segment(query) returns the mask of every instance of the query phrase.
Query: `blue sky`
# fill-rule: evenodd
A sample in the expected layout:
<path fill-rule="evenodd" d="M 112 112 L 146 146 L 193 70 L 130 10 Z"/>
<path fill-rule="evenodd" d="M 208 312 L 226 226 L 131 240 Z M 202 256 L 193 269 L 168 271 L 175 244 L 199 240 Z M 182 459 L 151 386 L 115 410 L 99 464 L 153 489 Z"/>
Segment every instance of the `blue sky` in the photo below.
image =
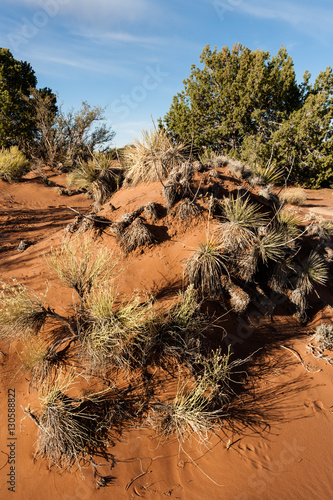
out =
<path fill-rule="evenodd" d="M 9 48 L 16 59 L 29 61 L 35 71 L 39 87 L 47 86 L 57 93 L 64 109 L 72 107 L 79 108 L 83 99 L 94 105 L 107 106 L 105 113 L 109 124 L 116 133 L 114 143 L 119 147 L 128 143 L 144 129 L 152 129 L 152 117 L 155 121 L 169 110 L 173 95 L 183 88 L 182 81 L 190 74 L 191 64 L 199 64 L 199 56 L 206 44 L 219 49 L 226 45 L 231 47 L 238 42 L 252 49 L 268 50 L 274 56 L 283 44 L 293 59 L 298 82 L 307 68 L 315 77 L 332 62 L 333 30 L 333 0 L 196 0 L 1 0 L 0 33 L 0 46 Z"/>

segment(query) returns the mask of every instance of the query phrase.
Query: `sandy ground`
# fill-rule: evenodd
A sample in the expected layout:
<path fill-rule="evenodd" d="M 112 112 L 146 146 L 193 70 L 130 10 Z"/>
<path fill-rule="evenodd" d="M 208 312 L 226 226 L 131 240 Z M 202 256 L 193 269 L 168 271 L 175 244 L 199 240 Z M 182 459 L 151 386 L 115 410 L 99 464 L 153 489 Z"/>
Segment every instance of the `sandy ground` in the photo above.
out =
<path fill-rule="evenodd" d="M 250 500 L 260 499 L 275 500 L 330 500 L 333 494 L 333 426 L 333 368 L 322 360 L 315 359 L 306 349 L 312 331 L 321 321 L 332 322 L 331 308 L 316 298 L 309 323 L 304 328 L 280 306 L 270 322 L 258 309 L 253 309 L 247 322 L 226 318 L 225 327 L 228 332 L 225 342 L 231 344 L 238 355 L 246 356 L 260 347 L 262 352 L 249 375 L 248 389 L 235 409 L 235 416 L 227 420 L 223 430 L 209 437 L 209 444 L 205 446 L 192 439 L 181 448 L 173 439 L 163 443 L 148 429 L 129 427 L 115 437 L 115 445 L 109 449 L 115 460 L 107 462 L 101 458 L 103 475 L 111 475 L 113 479 L 108 487 L 97 489 L 91 466 L 79 472 L 62 472 L 54 467 L 49 470 L 47 462 L 33 457 L 37 431 L 35 424 L 24 415 L 22 408 L 38 403 L 36 393 L 29 394 L 29 374 L 18 371 L 20 365 L 19 348 L 0 346 L 0 394 L 1 402 L 0 425 L 0 495 L 2 499 L 35 500 L 131 499 L 141 497 L 149 499 L 167 498 L 195 500 L 205 499 Z M 0 279 L 7 281 L 14 277 L 40 293 L 48 286 L 48 299 L 60 314 L 71 305 L 71 293 L 59 285 L 46 265 L 42 255 L 63 240 L 66 225 L 75 218 L 75 214 L 68 206 L 88 214 L 91 203 L 84 195 L 63 196 L 31 176 L 20 184 L 8 184 L 0 181 Z M 185 223 L 172 224 L 165 219 L 152 228 L 158 243 L 141 252 L 137 251 L 125 258 L 120 257 L 119 292 L 129 296 L 134 289 L 167 297 L 173 289 L 181 286 L 183 262 L 206 236 L 206 220 L 199 220 L 189 225 Z M 121 189 L 111 199 L 114 211 L 106 204 L 100 214 L 116 221 L 122 214 L 150 201 L 162 203 L 160 184 Z M 333 213 L 332 190 L 308 191 L 308 199 L 302 211 L 332 217 Z M 15 433 L 10 437 L 7 412 L 8 402 L 15 392 Z M 8 490 L 10 467 L 8 459 L 15 453 L 15 494 Z M 119 252 L 113 236 L 106 231 L 101 238 L 118 259 Z M 16 249 L 21 240 L 28 240 L 31 244 L 22 254 Z M 228 190 L 239 182 L 226 176 L 223 187 Z M 319 297 L 332 305 L 332 296 L 320 289 Z M 64 185 L 64 177 L 51 177 L 56 184 Z"/>

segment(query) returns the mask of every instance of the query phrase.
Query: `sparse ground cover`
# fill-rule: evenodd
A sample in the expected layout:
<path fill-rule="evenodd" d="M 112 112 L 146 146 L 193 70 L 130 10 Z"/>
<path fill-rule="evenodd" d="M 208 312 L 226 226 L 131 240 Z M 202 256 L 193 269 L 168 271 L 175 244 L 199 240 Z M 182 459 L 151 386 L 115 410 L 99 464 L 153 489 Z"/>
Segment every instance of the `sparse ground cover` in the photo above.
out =
<path fill-rule="evenodd" d="M 13 244 L 2 251 L 1 276 L 9 287 L 2 294 L 2 350 L 3 390 L 7 386 L 9 373 L 17 372 L 14 383 L 20 392 L 22 427 L 28 430 L 25 460 L 30 460 L 37 435 L 36 459 L 46 458 L 61 490 L 76 491 L 80 487 L 102 499 L 112 491 L 122 499 L 136 492 L 149 498 L 172 490 L 171 496 L 199 498 L 202 482 L 219 496 L 222 483 L 230 498 L 235 494 L 254 494 L 248 481 L 253 471 L 247 469 L 236 486 L 219 471 L 218 464 L 232 476 L 231 468 L 240 468 L 241 459 L 251 464 L 252 443 L 242 447 L 250 428 L 256 434 L 281 420 L 286 436 L 294 435 L 293 423 L 287 423 L 288 408 L 278 410 L 291 377 L 318 376 L 317 380 L 325 380 L 327 365 L 323 357 L 305 358 L 306 341 L 299 340 L 323 318 L 331 320 L 329 282 L 332 266 L 331 227 L 328 221 L 315 216 L 309 221 L 260 196 L 260 189 L 235 175 L 224 163 L 196 167 L 190 174 L 181 162 L 179 175 L 172 174 L 176 188 L 176 197 L 167 197 L 161 181 L 122 188 L 96 213 L 89 213 L 90 202 L 81 194 L 70 198 L 56 193 L 53 187 L 37 184 L 32 180 L 17 186 L 2 184 L 5 220 L 12 221 L 25 201 L 22 193 L 33 186 L 43 194 L 34 210 L 40 210 L 44 200 L 59 207 L 58 228 L 51 223 L 45 229 L 41 220 L 26 217 L 25 222 L 38 238 L 21 254 Z M 199 213 L 188 219 L 178 216 L 178 209 L 186 198 L 197 206 Z M 8 241 L 20 242 L 26 226 L 22 224 L 15 233 L 3 225 L 2 237 L 8 234 Z M 78 466 L 89 481 L 85 486 L 73 486 L 71 478 Z M 288 393 L 296 406 L 306 393 L 296 391 L 297 382 Z M 267 453 L 271 460 L 278 460 L 281 443 L 276 443 Z M 161 472 L 166 464 L 179 474 L 178 480 Z M 161 487 L 147 480 L 147 474 L 164 478 Z M 312 343 L 323 349 L 323 336 L 318 332 Z M 75 225 L 67 226 L 79 215 L 67 208 L 67 202 L 82 215 Z M 71 474 L 59 476 L 53 465 L 69 470 Z M 201 453 L 209 450 L 213 459 L 198 460 Z M 262 465 L 266 460 L 255 443 L 254 448 Z M 132 439 L 143 439 L 142 447 L 136 448 Z M 274 498 L 271 482 L 267 482 L 268 495 Z M 134 224 L 136 233 L 128 240 L 129 229 Z M 131 460 L 126 473 L 122 460 Z M 9 280 L 16 277 L 22 288 Z M 271 392 L 263 388 L 270 380 Z M 153 443 L 157 453 L 148 451 Z M 306 394 L 312 400 L 311 386 Z M 153 236 L 146 240 L 145 231 Z M 194 481 L 196 492 L 188 481 Z"/>

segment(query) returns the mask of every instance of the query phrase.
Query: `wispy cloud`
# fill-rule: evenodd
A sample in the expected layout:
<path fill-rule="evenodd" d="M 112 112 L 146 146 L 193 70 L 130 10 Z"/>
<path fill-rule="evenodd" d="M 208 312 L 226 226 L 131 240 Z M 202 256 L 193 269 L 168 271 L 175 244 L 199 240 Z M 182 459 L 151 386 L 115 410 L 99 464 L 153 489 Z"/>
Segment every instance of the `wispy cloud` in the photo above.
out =
<path fill-rule="evenodd" d="M 99 31 L 88 29 L 89 30 L 81 29 L 78 31 L 73 32 L 73 34 L 99 42 L 105 43 L 114 42 L 122 43 L 123 44 L 150 45 L 154 46 L 159 45 L 164 45 L 170 42 L 170 40 L 164 37 L 154 36 L 141 36 L 126 32 L 116 32 L 105 30 L 107 31 L 99 30 Z"/>
<path fill-rule="evenodd" d="M 42 10 L 51 12 L 51 16 L 59 14 L 70 14 L 78 19 L 93 20 L 99 20 L 109 24 L 113 24 L 122 20 L 134 22 L 139 20 L 145 17 L 153 7 L 152 0 L 59 0 L 53 0 L 49 2 L 46 0 L 2 0 L 2 2 L 15 6 L 24 6 L 35 11 Z"/>
<path fill-rule="evenodd" d="M 118 62 L 111 63 L 111 61 L 107 62 L 89 58 L 83 58 L 78 56 L 72 55 L 72 57 L 68 57 L 61 55 L 55 56 L 48 53 L 32 52 L 29 56 L 37 63 L 39 62 L 43 64 L 44 71 L 48 72 L 47 68 L 51 67 L 53 73 L 56 67 L 59 67 L 58 71 L 62 69 L 63 71 L 67 68 L 70 68 L 74 70 L 80 70 L 87 71 L 91 74 L 102 74 L 128 78 L 133 77 L 133 71 L 124 65 L 120 66 Z M 65 72 L 63 76 L 67 76 Z"/>
<path fill-rule="evenodd" d="M 299 3 L 282 0 L 278 2 L 267 2 L 267 0 L 243 0 L 234 8 L 239 11 L 258 18 L 282 21 L 291 25 L 298 29 L 316 37 L 319 35 L 332 33 L 333 11 L 333 4 L 324 7 L 317 4 L 310 5 L 305 2 Z"/>

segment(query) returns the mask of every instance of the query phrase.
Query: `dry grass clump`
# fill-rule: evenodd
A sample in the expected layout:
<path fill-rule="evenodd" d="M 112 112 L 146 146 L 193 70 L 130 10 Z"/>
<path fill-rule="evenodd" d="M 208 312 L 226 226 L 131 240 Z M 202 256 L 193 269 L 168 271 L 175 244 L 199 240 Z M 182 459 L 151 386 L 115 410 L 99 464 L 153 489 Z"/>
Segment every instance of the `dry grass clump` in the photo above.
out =
<path fill-rule="evenodd" d="M 147 182 L 160 181 L 165 179 L 170 171 L 177 165 L 185 160 L 188 147 L 183 143 L 176 144 L 169 136 L 166 131 L 154 129 L 151 131 L 142 130 L 142 139 L 137 139 L 130 145 L 125 148 L 122 156 L 126 171 L 125 180 L 134 186 L 140 182 Z"/>
<path fill-rule="evenodd" d="M 45 256 L 46 261 L 50 268 L 55 271 L 62 284 L 75 290 L 81 300 L 88 295 L 94 286 L 109 277 L 115 269 L 117 262 L 114 258 L 113 254 L 107 248 L 97 244 L 90 237 L 80 237 L 64 242 L 60 248 L 51 250 L 49 254 Z"/>
<path fill-rule="evenodd" d="M 8 182 L 12 182 L 20 179 L 29 169 L 30 162 L 20 150 L 17 146 L 12 146 L 8 149 L 2 147 L 0 151 L 0 179 L 4 180 Z"/>
<path fill-rule="evenodd" d="M 29 387 L 31 389 L 35 388 L 40 389 L 47 379 L 54 380 L 58 371 L 65 363 L 64 355 L 67 349 L 66 348 L 59 352 L 52 346 L 48 348 L 44 341 L 38 337 L 29 336 L 23 340 L 23 351 L 20 356 L 21 362 L 22 364 L 21 369 L 30 372 L 31 376 Z"/>
<path fill-rule="evenodd" d="M 212 240 L 210 240 L 204 244 L 200 244 L 198 249 L 186 262 L 185 267 L 185 271 L 190 285 L 197 289 L 202 297 L 207 297 L 214 299 L 223 295 L 223 289 L 221 281 L 222 274 L 228 274 L 228 270 L 225 263 L 225 257 L 219 249 L 219 245 Z"/>
<path fill-rule="evenodd" d="M 140 336 L 144 335 L 152 313 L 150 301 L 143 302 L 138 295 L 133 295 L 131 299 L 116 305 L 115 303 L 119 298 L 112 288 L 104 287 L 94 291 L 90 296 L 86 311 L 87 317 L 87 327 L 80 343 L 80 356 L 93 372 L 105 374 L 112 367 L 128 369 L 133 363 L 133 355 Z"/>
<path fill-rule="evenodd" d="M 241 360 L 230 361 L 231 355 L 230 345 L 226 353 L 222 353 L 221 347 L 210 351 L 207 355 L 198 354 L 197 365 L 196 382 L 203 392 L 209 399 L 214 407 L 216 407 L 221 411 L 229 401 L 233 393 L 231 388 L 232 376 L 232 371 L 244 362 Z"/>
<path fill-rule="evenodd" d="M 119 185 L 121 178 L 120 171 L 106 166 L 97 159 L 95 156 L 93 159 L 87 162 L 80 161 L 79 165 L 67 175 L 67 183 L 69 187 L 74 187 L 77 189 L 82 189 L 91 195 L 97 207 L 99 207 L 108 200 Z"/>
<path fill-rule="evenodd" d="M 150 425 L 155 429 L 158 434 L 164 438 L 174 434 L 180 444 L 184 443 L 188 438 L 193 436 L 201 443 L 207 442 L 209 433 L 215 429 L 217 420 L 222 417 L 222 413 L 218 410 L 212 410 L 209 399 L 204 394 L 203 388 L 200 384 L 191 389 L 187 383 L 182 383 L 178 388 L 175 398 L 170 403 L 159 403 L 154 405 L 152 414 L 150 418 Z"/>
<path fill-rule="evenodd" d="M 112 369 L 122 368 L 128 371 L 133 367 L 140 368 L 153 365 L 166 367 L 175 361 L 187 363 L 191 366 L 196 356 L 200 337 L 209 324 L 208 319 L 200 313 L 200 305 L 197 300 L 197 292 L 190 286 L 167 311 L 153 306 L 151 298 L 142 303 L 138 295 L 134 295 L 131 299 L 115 305 L 116 296 L 109 290 L 105 289 L 94 292 L 88 305 L 87 314 L 87 322 L 88 326 L 80 342 L 80 356 L 86 366 L 95 373 L 105 374 Z"/>
<path fill-rule="evenodd" d="M 32 333 L 36 334 L 41 330 L 45 323 L 49 312 L 45 306 L 45 297 L 40 297 L 33 291 L 15 281 L 14 280 L 13 285 L 3 284 L 0 294 L 0 338 L 9 343 L 15 340 L 26 336 Z"/>
<path fill-rule="evenodd" d="M 317 343 L 320 349 L 325 350 L 332 350 L 333 348 L 333 325 L 324 323 L 321 323 L 320 325 L 316 327 L 315 332 L 314 339 Z"/>
<path fill-rule="evenodd" d="M 131 252 L 140 247 L 148 246 L 154 242 L 154 237 L 144 222 L 138 217 L 124 230 L 124 231 L 121 235 L 119 242 L 121 249 L 127 254 Z"/>
<path fill-rule="evenodd" d="M 226 288 L 230 296 L 230 304 L 233 310 L 236 314 L 240 314 L 244 313 L 248 306 L 250 302 L 250 296 L 240 287 L 230 281 L 226 287 Z"/>
<path fill-rule="evenodd" d="M 307 199 L 307 194 L 305 190 L 301 188 L 289 188 L 281 195 L 282 199 L 285 203 L 288 203 L 293 205 L 302 206 L 305 202 Z"/>
<path fill-rule="evenodd" d="M 171 170 L 163 187 L 162 193 L 166 203 L 167 210 L 171 210 L 170 209 L 178 199 L 181 199 L 188 195 L 193 194 L 191 190 L 190 184 L 194 173 L 193 165 L 189 162 L 185 162 L 175 167 Z"/>
<path fill-rule="evenodd" d="M 179 219 L 185 221 L 200 217 L 201 213 L 199 206 L 193 201 L 188 198 L 184 199 L 179 205 L 177 209 L 177 215 Z"/>
<path fill-rule="evenodd" d="M 154 405 L 152 409 L 152 414 L 149 419 L 150 423 L 163 438 L 174 434 L 181 446 L 187 438 L 194 436 L 200 444 L 207 443 L 209 434 L 222 425 L 222 419 L 228 415 L 227 405 L 232 393 L 230 386 L 232 369 L 242 363 L 240 361 L 230 362 L 230 348 L 226 354 L 222 354 L 221 348 L 217 348 L 207 356 L 197 355 L 197 373 L 193 382 L 187 381 L 179 383 L 176 395 L 171 402 L 161 402 Z"/>
<path fill-rule="evenodd" d="M 135 349 L 133 358 L 142 366 L 155 365 L 168 369 L 168 365 L 173 366 L 175 361 L 178 363 L 184 363 L 191 367 L 195 362 L 198 350 L 200 347 L 200 340 L 203 333 L 208 327 L 210 323 L 209 319 L 205 315 L 200 313 L 200 304 L 198 301 L 198 292 L 194 290 L 193 286 L 189 286 L 184 292 L 179 294 L 177 301 L 166 311 L 158 307 L 151 308 L 146 317 L 144 325 L 135 340 Z"/>
<path fill-rule="evenodd" d="M 73 380 L 73 375 L 69 375 L 65 380 L 61 380 L 61 372 L 55 382 L 43 386 L 40 402 L 41 406 L 40 410 L 33 413 L 30 408 L 24 412 L 34 420 L 38 427 L 37 450 L 35 456 L 46 457 L 51 465 L 56 465 L 62 469 L 66 469 L 74 465 L 81 468 L 84 463 L 91 461 L 92 454 L 100 450 L 105 450 L 109 428 L 110 418 L 105 410 L 107 406 L 103 403 L 103 394 L 90 394 L 80 397 L 71 397 L 66 394 Z"/>

